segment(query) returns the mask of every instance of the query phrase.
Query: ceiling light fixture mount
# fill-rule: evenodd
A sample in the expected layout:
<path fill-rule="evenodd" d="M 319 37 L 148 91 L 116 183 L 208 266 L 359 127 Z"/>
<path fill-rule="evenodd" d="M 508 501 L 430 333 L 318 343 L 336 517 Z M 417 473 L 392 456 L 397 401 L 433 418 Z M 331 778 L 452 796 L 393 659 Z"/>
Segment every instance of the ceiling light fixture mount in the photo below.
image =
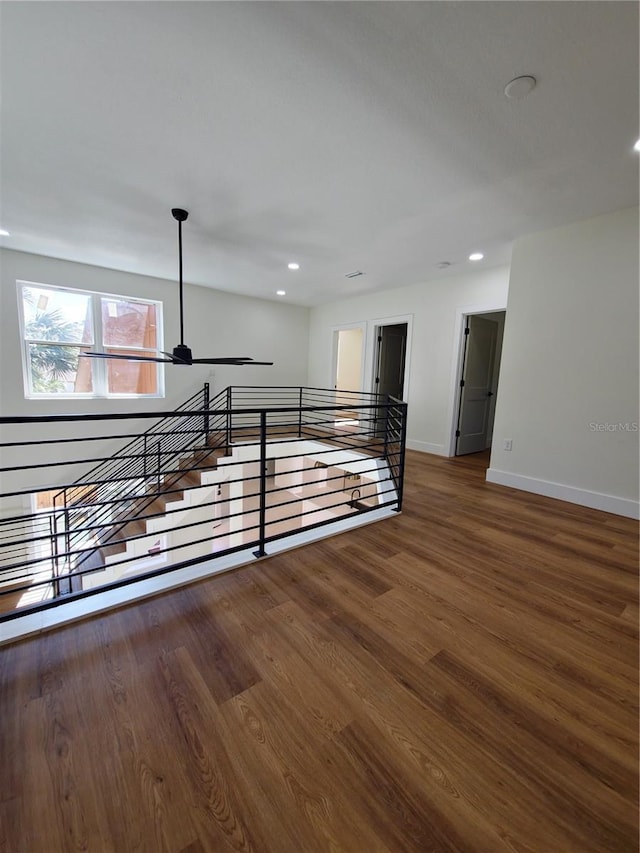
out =
<path fill-rule="evenodd" d="M 479 252 L 475 252 L 469 255 L 469 260 L 472 261 L 479 261 L 483 259 L 484 257 L 483 253 Z"/>
<path fill-rule="evenodd" d="M 530 75 L 524 75 L 515 78 L 512 80 L 505 86 L 504 91 L 505 96 L 509 99 L 521 99 L 533 91 L 537 84 L 536 78 Z"/>
<path fill-rule="evenodd" d="M 182 237 L 182 223 L 188 219 L 188 211 L 180 208 L 173 208 L 170 213 L 178 223 L 179 282 L 179 312 L 180 342 L 171 353 L 161 351 L 157 357 L 151 356 L 123 356 L 111 353 L 99 352 L 81 352 L 80 357 L 87 357 L 133 361 L 167 363 L 178 365 L 204 364 L 239 365 L 249 364 L 256 365 L 272 365 L 273 362 L 256 361 L 248 357 L 193 358 L 191 349 L 184 343 L 183 274 Z"/>
<path fill-rule="evenodd" d="M 296 262 L 289 262 L 287 266 L 288 266 L 288 269 L 293 270 L 298 270 L 300 269 L 300 265 Z"/>

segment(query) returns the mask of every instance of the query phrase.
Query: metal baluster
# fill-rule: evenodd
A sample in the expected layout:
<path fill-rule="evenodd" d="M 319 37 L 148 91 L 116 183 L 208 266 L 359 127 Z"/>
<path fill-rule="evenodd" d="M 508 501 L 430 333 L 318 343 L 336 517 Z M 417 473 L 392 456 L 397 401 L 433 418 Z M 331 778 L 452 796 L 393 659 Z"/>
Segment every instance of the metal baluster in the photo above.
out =
<path fill-rule="evenodd" d="M 49 516 L 52 559 L 53 594 L 54 598 L 59 596 L 59 583 L 57 579 L 59 574 L 59 551 L 58 540 L 57 515 L 55 512 L 55 496 L 54 499 L 54 512 Z"/>
<path fill-rule="evenodd" d="M 71 555 L 71 542 L 70 519 L 70 515 L 67 498 L 67 489 L 64 489 L 63 493 L 64 499 L 64 514 L 65 536 L 65 551 L 67 552 L 66 561 L 66 566 L 67 570 L 66 574 L 70 573 L 72 556 Z M 59 595 L 61 593 L 59 588 Z"/>
<path fill-rule="evenodd" d="M 299 408 L 298 431 L 298 437 L 300 438 L 302 435 L 302 412 L 303 394 L 303 390 L 300 386 L 299 393 Z"/>
<path fill-rule="evenodd" d="M 227 412 L 226 419 L 226 441 L 225 439 L 226 448 L 225 455 L 229 455 L 229 449 L 231 442 L 231 430 L 232 426 L 231 417 L 232 395 L 232 386 L 227 386 L 226 403 Z"/>
<path fill-rule="evenodd" d="M 204 422 L 204 442 L 207 446 L 209 435 L 209 416 L 210 394 L 210 388 L 209 383 L 204 383 L 204 391 L 203 408 L 205 409 Z"/>
<path fill-rule="evenodd" d="M 391 399 L 389 395 L 387 395 L 387 404 L 385 412 L 384 446 L 383 458 L 387 460 L 388 452 L 389 423 L 389 416 L 391 403 Z"/>
<path fill-rule="evenodd" d="M 404 474 L 405 452 L 407 428 L 407 403 L 402 403 L 397 406 L 401 420 L 401 429 L 399 455 L 398 470 L 398 495 L 396 511 L 400 512 L 402 508 L 404 483 Z"/>
<path fill-rule="evenodd" d="M 143 478 L 145 481 L 145 486 L 146 488 L 147 468 L 147 437 L 146 432 L 143 437 Z"/>
<path fill-rule="evenodd" d="M 260 498 L 259 521 L 259 545 L 258 550 L 254 552 L 254 556 L 259 557 L 265 556 L 266 552 L 264 548 L 265 542 L 266 516 L 266 489 L 267 471 L 266 448 L 266 421 L 267 415 L 266 410 L 261 410 L 260 415 L 260 455 L 259 459 L 260 465 Z"/>

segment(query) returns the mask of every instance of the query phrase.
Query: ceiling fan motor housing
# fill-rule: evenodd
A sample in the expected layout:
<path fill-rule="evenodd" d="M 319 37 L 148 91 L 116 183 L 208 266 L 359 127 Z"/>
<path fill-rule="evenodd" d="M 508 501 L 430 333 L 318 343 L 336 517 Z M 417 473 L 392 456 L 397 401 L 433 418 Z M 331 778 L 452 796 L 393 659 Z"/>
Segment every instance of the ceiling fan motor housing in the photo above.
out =
<path fill-rule="evenodd" d="M 184 344 L 180 344 L 173 348 L 172 356 L 175 364 L 179 364 L 192 365 L 192 350 Z"/>

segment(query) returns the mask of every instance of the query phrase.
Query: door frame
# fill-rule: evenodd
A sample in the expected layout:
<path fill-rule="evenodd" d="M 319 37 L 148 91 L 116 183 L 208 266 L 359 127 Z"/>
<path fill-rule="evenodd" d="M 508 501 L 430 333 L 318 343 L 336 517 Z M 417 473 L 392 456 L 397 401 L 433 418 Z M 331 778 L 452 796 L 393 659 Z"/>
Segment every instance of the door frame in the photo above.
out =
<path fill-rule="evenodd" d="M 414 314 L 406 314 L 374 319 L 370 321 L 371 327 L 369 337 L 368 354 L 368 374 L 371 378 L 369 387 L 372 393 L 376 393 L 376 370 L 377 338 L 381 327 L 406 323 L 407 329 L 404 369 L 404 378 L 402 400 L 408 402 L 412 344 L 412 330 Z"/>
<path fill-rule="evenodd" d="M 454 342 L 452 364 L 452 371 L 448 410 L 448 421 L 450 425 L 449 439 L 445 454 L 449 457 L 454 457 L 456 448 L 456 432 L 458 428 L 458 420 L 460 405 L 460 383 L 462 375 L 464 357 L 465 337 L 464 331 L 468 317 L 473 315 L 506 312 L 507 307 L 503 300 L 496 302 L 465 306 L 456 309 L 456 314 L 454 330 Z"/>

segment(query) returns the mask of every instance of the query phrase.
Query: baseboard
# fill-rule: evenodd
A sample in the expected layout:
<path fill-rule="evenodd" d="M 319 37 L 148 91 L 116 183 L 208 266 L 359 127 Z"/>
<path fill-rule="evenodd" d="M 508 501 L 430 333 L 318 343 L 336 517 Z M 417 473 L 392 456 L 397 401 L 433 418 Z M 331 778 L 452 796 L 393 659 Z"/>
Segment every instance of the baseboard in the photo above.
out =
<path fill-rule="evenodd" d="M 486 481 L 493 483 L 561 500 L 610 513 L 636 519 L 640 518 L 640 504 L 636 501 L 615 496 L 583 489 L 554 482 L 489 468 L 486 475 Z"/>
<path fill-rule="evenodd" d="M 407 449 L 443 456 L 447 456 L 445 445 L 407 439 L 406 444 Z"/>

